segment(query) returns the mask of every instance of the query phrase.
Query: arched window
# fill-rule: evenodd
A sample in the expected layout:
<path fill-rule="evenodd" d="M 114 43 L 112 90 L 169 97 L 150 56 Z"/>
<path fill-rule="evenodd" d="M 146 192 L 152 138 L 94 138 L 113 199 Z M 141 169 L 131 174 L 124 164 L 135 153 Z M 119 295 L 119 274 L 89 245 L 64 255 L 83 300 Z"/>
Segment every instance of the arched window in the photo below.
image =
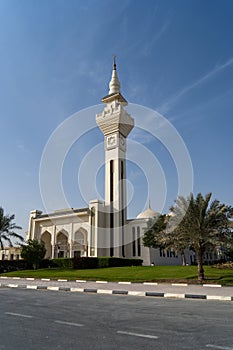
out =
<path fill-rule="evenodd" d="M 76 234 L 75 232 L 75 242 L 76 242 L 82 246 L 85 245 L 85 240 L 84 233 L 80 231 L 79 230 Z"/>
<path fill-rule="evenodd" d="M 51 237 L 51 233 L 47 231 L 45 231 L 41 236 L 41 241 L 43 241 L 45 246 L 46 250 L 45 258 L 47 259 L 52 257 L 52 252 Z"/>
<path fill-rule="evenodd" d="M 68 234 L 67 232 L 62 230 L 63 231 L 59 231 L 57 235 L 56 253 L 56 254 L 58 258 L 62 258 L 67 257 L 68 249 Z"/>
<path fill-rule="evenodd" d="M 74 240 L 72 248 L 73 248 L 73 253 L 72 253 L 74 257 L 78 257 L 85 256 L 87 253 L 87 232 L 85 229 L 81 228 L 74 234 Z"/>

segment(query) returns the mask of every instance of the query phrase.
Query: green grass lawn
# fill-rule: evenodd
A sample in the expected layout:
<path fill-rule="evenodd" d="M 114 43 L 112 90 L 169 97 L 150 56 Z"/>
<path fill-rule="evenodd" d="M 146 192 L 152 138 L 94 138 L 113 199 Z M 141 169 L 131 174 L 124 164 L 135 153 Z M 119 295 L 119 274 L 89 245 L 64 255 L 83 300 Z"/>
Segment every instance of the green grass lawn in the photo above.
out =
<path fill-rule="evenodd" d="M 165 282 L 180 282 L 197 283 L 197 266 L 153 266 L 155 267 L 147 266 L 143 266 L 139 267 L 126 267 L 106 268 L 79 270 L 57 268 L 33 270 L 17 271 L 1 274 L 5 276 L 42 278 L 61 279 L 66 279 L 73 280 L 77 279 L 94 280 L 117 281 L 146 282 L 144 281 Z M 205 266 L 205 283 L 219 283 L 223 285 L 233 285 L 233 270 L 229 269 L 219 269 L 209 266 Z"/>

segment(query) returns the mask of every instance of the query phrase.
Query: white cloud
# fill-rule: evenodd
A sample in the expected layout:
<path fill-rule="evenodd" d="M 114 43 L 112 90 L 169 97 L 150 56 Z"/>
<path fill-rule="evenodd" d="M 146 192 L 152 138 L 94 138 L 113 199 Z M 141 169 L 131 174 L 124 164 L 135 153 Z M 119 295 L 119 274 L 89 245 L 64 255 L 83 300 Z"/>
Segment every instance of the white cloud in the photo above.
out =
<path fill-rule="evenodd" d="M 218 65 L 212 70 L 206 74 L 196 81 L 188 85 L 182 89 L 176 94 L 169 98 L 165 103 L 158 107 L 158 109 L 160 113 L 164 113 L 168 111 L 175 103 L 187 93 L 194 88 L 195 88 L 205 82 L 212 78 L 214 76 L 221 71 L 222 71 L 233 64 L 233 57 L 221 65 Z"/>
<path fill-rule="evenodd" d="M 148 133 L 142 132 L 138 129 L 136 130 L 135 130 L 130 138 L 131 139 L 141 144 L 148 144 L 154 141 L 155 139 L 156 138 L 152 135 Z"/>
<path fill-rule="evenodd" d="M 161 38 L 164 33 L 168 28 L 170 24 L 170 22 L 168 21 L 166 21 L 158 32 L 154 34 L 154 35 L 150 41 L 148 40 L 145 41 L 145 45 L 142 49 L 142 53 L 146 56 L 148 56 L 150 55 L 153 48 L 156 42 Z"/>
<path fill-rule="evenodd" d="M 21 144 L 17 144 L 17 146 L 18 150 L 19 150 L 24 153 L 30 153 L 30 150 L 27 148 L 26 147 L 24 144 L 20 143 Z"/>

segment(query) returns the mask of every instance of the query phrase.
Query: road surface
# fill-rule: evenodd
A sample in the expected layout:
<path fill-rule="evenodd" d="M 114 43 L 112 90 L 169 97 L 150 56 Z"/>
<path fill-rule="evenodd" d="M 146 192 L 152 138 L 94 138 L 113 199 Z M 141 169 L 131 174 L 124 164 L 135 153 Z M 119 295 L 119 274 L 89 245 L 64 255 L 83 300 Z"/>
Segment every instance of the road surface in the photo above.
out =
<path fill-rule="evenodd" d="M 211 349 L 233 350 L 233 302 L 198 300 L 156 298 L 151 297 L 143 298 L 132 296 L 117 296 L 61 292 L 0 288 L 0 349 L 10 350 L 14 349 L 21 350 L 37 350 L 49 349 L 84 350 L 140 349 L 173 350 L 190 349 L 194 350 Z"/>

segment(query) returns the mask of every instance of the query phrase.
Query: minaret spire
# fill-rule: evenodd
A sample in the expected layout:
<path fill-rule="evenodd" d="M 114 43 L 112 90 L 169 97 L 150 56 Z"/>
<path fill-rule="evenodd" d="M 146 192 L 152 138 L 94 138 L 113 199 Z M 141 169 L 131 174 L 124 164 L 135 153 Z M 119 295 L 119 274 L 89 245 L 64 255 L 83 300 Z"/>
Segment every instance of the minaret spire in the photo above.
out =
<path fill-rule="evenodd" d="M 116 56 L 114 53 L 113 58 L 113 69 L 116 70 Z"/>
<path fill-rule="evenodd" d="M 113 59 L 112 74 L 111 79 L 109 83 L 109 90 L 108 95 L 107 95 L 102 98 L 102 102 L 106 103 L 107 104 L 113 101 L 119 101 L 124 106 L 128 105 L 127 104 L 127 102 L 125 98 L 121 95 L 120 88 L 120 82 L 118 78 L 116 63 L 116 55 L 113 55 Z"/>
<path fill-rule="evenodd" d="M 116 93 L 120 93 L 120 82 L 118 78 L 116 66 L 116 55 L 113 55 L 113 67 L 111 80 L 109 84 L 109 95 L 112 94 Z"/>
<path fill-rule="evenodd" d="M 149 198 L 148 205 L 148 209 L 151 209 L 151 203 Z"/>

